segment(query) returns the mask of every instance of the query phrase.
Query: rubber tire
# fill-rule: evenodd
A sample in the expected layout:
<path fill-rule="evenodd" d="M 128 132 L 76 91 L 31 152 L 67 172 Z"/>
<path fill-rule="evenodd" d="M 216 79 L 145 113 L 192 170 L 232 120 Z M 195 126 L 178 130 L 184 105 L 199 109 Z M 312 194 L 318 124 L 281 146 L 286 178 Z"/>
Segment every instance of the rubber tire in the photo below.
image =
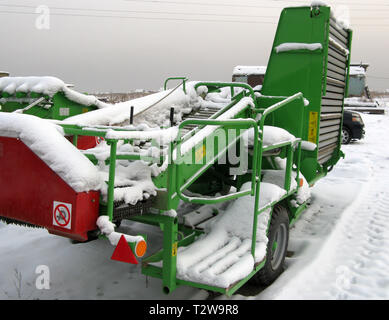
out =
<path fill-rule="evenodd" d="M 349 144 L 352 138 L 352 135 L 350 129 L 346 128 L 348 127 L 343 126 L 342 129 L 342 144 L 346 144 L 345 145 Z M 343 138 L 343 132 L 346 131 L 348 136 L 347 140 L 344 141 Z"/>
<path fill-rule="evenodd" d="M 267 247 L 266 261 L 264 266 L 253 276 L 252 281 L 255 285 L 267 286 L 274 282 L 283 271 L 284 269 L 284 263 L 287 252 L 289 236 L 289 218 L 288 214 L 287 209 L 280 205 L 276 205 L 273 210 L 271 222 L 269 227 L 268 238 L 269 239 Z M 271 263 L 272 257 L 272 251 L 273 245 L 277 231 L 283 223 L 286 229 L 286 239 L 283 241 L 286 241 L 284 252 L 280 253 L 282 254 L 281 262 L 278 267 L 274 271 Z"/>

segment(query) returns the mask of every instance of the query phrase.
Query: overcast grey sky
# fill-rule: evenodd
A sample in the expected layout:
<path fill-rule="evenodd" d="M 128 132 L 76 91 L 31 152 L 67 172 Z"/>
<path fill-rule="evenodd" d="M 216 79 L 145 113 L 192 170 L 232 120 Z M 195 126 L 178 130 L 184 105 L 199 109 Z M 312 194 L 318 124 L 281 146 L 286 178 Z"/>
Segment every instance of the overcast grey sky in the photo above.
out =
<path fill-rule="evenodd" d="M 289 5 L 308 4 L 312 1 L 252 0 L 83 0 L 0 0 L 0 35 L 3 44 L 0 53 L 0 70 L 8 71 L 14 76 L 33 75 L 50 75 L 59 77 L 66 82 L 75 84 L 77 89 L 90 92 L 103 91 L 126 91 L 139 88 L 156 89 L 161 87 L 165 77 L 183 74 L 193 80 L 213 80 L 230 81 L 234 65 L 266 65 L 269 55 L 281 9 Z M 371 64 L 368 73 L 368 84 L 373 89 L 389 89 L 389 64 L 387 60 L 389 48 L 388 32 L 389 28 L 389 1 L 381 0 L 364 1 L 360 0 L 325 1 L 337 8 L 346 6 L 350 9 L 351 26 L 354 32 L 352 55 L 352 62 L 367 62 Z M 36 29 L 36 22 L 40 15 L 35 13 L 36 7 L 46 4 L 50 9 L 50 29 Z"/>

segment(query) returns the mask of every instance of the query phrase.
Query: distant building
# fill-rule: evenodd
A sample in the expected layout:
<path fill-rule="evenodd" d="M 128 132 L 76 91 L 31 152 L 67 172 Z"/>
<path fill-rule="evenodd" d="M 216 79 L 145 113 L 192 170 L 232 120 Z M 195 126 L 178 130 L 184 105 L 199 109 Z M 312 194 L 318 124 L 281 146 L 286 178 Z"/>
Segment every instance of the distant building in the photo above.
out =
<path fill-rule="evenodd" d="M 247 83 L 252 87 L 254 88 L 258 86 L 262 86 L 264 79 L 264 78 L 266 71 L 266 66 L 236 66 L 233 71 L 232 80 L 234 82 L 240 82 Z"/>
<path fill-rule="evenodd" d="M 351 97 L 359 97 L 364 95 L 364 94 L 368 95 L 368 93 L 366 78 L 366 73 L 367 69 L 369 66 L 369 64 L 365 64 L 359 63 L 361 64 L 351 64 L 350 67 L 349 87 L 348 96 Z"/>
<path fill-rule="evenodd" d="M 4 71 L 0 71 L 0 79 L 1 77 L 5 77 L 9 76 L 9 73 Z"/>

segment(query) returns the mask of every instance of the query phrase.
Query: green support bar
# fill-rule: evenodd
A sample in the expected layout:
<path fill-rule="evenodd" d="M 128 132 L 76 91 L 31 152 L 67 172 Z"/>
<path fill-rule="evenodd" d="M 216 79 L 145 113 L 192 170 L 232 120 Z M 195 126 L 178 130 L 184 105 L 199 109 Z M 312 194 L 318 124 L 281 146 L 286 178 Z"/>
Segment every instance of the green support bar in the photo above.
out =
<path fill-rule="evenodd" d="M 178 227 L 177 218 L 169 217 L 168 221 L 164 224 L 163 229 L 163 249 L 164 253 L 163 258 L 163 272 L 162 270 L 163 278 L 163 291 L 167 294 L 175 290 L 177 285 L 176 280 L 176 264 L 178 244 L 177 243 Z"/>
<path fill-rule="evenodd" d="M 288 147 L 287 145 L 287 159 L 285 173 L 284 189 L 288 192 L 289 192 L 291 185 L 292 170 L 293 162 L 293 145 L 289 145 Z"/>
<path fill-rule="evenodd" d="M 117 140 L 108 140 L 107 142 L 110 146 L 110 159 L 109 174 L 108 189 L 107 210 L 107 214 L 111 222 L 113 219 L 114 193 L 114 190 L 116 162 Z"/>

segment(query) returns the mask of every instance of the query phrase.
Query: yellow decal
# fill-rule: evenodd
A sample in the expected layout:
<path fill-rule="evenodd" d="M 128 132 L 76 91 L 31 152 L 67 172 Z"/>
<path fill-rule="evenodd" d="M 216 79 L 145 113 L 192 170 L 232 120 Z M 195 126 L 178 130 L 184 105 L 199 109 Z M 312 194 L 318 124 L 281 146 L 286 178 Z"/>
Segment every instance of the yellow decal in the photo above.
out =
<path fill-rule="evenodd" d="M 88 112 L 88 108 L 82 108 L 82 113 L 87 113 Z"/>
<path fill-rule="evenodd" d="M 308 137 L 308 141 L 316 144 L 317 136 L 318 118 L 318 112 L 310 112 L 309 115 L 309 128 Z"/>
<path fill-rule="evenodd" d="M 172 256 L 174 257 L 177 256 L 177 242 L 173 244 L 172 252 Z"/>
<path fill-rule="evenodd" d="M 200 161 L 204 158 L 206 153 L 206 149 L 205 145 L 203 145 L 198 149 L 196 150 L 195 155 L 195 163 L 198 164 L 202 162 Z"/>

